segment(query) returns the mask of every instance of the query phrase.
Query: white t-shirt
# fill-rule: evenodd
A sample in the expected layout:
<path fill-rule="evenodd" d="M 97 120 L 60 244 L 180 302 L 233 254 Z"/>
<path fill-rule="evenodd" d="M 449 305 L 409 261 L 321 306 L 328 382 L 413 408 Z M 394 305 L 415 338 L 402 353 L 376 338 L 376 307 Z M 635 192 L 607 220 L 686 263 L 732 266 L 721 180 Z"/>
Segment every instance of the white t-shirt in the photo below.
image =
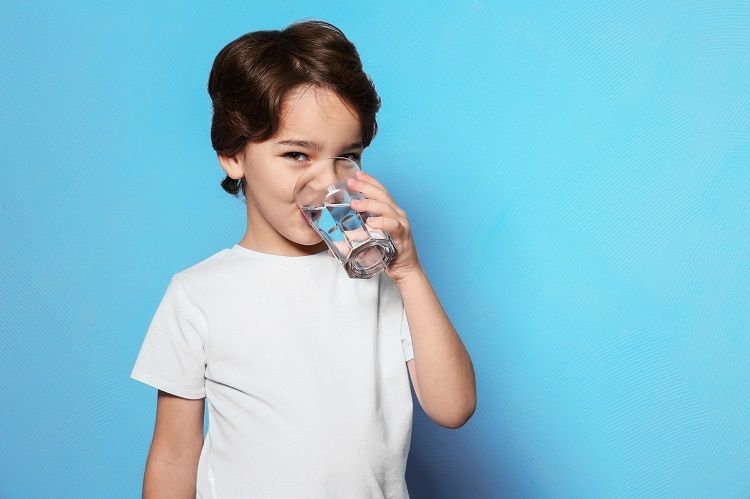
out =
<path fill-rule="evenodd" d="M 197 475 L 197 497 L 205 499 L 261 498 L 266 499 L 326 499 L 409 498 L 404 475 L 412 432 L 412 399 L 406 362 L 414 356 L 401 294 L 384 271 L 370 279 L 352 279 L 327 252 L 295 257 L 262 253 L 235 244 L 173 275 L 151 321 L 130 377 L 171 394 L 193 399 L 205 397 L 208 411 L 208 429 L 200 456 Z"/>

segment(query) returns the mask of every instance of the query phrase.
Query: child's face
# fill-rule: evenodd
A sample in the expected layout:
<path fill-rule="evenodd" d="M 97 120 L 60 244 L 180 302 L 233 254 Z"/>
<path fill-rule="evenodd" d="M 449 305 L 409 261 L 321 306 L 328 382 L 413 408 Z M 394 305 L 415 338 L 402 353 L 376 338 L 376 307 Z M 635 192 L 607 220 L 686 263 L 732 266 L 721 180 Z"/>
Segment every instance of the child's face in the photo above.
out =
<path fill-rule="evenodd" d="M 293 189 L 297 179 L 305 169 L 317 161 L 334 156 L 344 156 L 358 161 L 363 149 L 362 144 L 361 123 L 355 111 L 347 105 L 332 91 L 306 85 L 297 87 L 286 95 L 282 105 L 280 128 L 275 136 L 263 143 L 249 143 L 243 152 L 234 159 L 220 158 L 223 169 L 233 178 L 240 178 L 244 174 L 247 182 L 246 193 L 248 216 L 248 232 L 246 236 L 260 246 L 279 250 L 293 246 L 316 246 L 307 250 L 320 251 L 326 247 L 320 236 L 309 226 L 294 201 Z M 311 144 L 288 143 L 278 144 L 283 141 L 305 141 Z"/>

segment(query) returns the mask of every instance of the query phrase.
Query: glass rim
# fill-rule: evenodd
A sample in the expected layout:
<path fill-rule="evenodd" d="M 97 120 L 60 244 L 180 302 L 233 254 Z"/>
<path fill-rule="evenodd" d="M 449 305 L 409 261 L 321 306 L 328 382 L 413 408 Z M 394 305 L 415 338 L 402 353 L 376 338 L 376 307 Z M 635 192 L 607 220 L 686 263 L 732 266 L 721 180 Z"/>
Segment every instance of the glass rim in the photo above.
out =
<path fill-rule="evenodd" d="M 296 205 L 301 209 L 302 208 L 299 204 L 297 200 L 297 193 L 300 181 L 305 174 L 317 166 L 325 161 L 332 159 L 340 159 L 348 161 L 354 165 L 354 170 L 357 171 L 357 170 L 362 171 L 361 165 L 360 165 L 354 160 L 350 158 L 339 156 L 334 156 L 332 157 L 322 158 L 306 168 L 300 174 L 296 180 L 292 191 L 294 200 Z"/>

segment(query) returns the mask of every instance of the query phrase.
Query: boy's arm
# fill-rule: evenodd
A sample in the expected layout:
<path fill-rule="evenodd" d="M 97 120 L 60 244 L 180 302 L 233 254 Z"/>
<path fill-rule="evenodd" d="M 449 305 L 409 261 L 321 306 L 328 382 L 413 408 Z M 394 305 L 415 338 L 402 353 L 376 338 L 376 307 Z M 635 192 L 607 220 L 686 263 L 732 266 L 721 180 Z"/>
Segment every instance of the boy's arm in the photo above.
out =
<path fill-rule="evenodd" d="M 157 410 L 154 434 L 145 469 L 143 487 L 143 499 L 153 499 L 166 497 L 175 498 L 195 499 L 196 492 L 197 467 L 203 443 L 203 430 L 205 399 L 190 399 L 179 397 L 158 389 Z"/>
<path fill-rule="evenodd" d="M 393 282 L 397 285 L 402 297 L 411 335 L 414 357 L 406 363 L 419 403 L 427 415 L 434 421 L 442 426 L 450 428 L 459 428 L 472 416 L 476 408 L 476 393 L 475 380 L 472 362 L 462 342 L 442 307 L 424 271 L 420 270 Z"/>

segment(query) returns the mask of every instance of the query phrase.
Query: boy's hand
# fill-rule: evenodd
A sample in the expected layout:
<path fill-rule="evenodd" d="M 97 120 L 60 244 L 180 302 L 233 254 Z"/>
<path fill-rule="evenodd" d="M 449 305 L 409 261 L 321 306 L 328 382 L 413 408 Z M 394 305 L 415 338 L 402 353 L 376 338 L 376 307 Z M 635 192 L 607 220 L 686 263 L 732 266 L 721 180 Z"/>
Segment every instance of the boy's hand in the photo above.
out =
<path fill-rule="evenodd" d="M 406 213 L 395 203 L 383 185 L 373 177 L 358 169 L 355 178 L 349 179 L 348 184 L 351 189 L 361 192 L 367 199 L 363 200 L 352 200 L 352 208 L 358 212 L 366 211 L 378 216 L 369 217 L 365 221 L 368 226 L 387 232 L 393 240 L 397 250 L 397 254 L 385 271 L 395 285 L 408 276 L 421 271 L 421 265 L 419 261 Z"/>

